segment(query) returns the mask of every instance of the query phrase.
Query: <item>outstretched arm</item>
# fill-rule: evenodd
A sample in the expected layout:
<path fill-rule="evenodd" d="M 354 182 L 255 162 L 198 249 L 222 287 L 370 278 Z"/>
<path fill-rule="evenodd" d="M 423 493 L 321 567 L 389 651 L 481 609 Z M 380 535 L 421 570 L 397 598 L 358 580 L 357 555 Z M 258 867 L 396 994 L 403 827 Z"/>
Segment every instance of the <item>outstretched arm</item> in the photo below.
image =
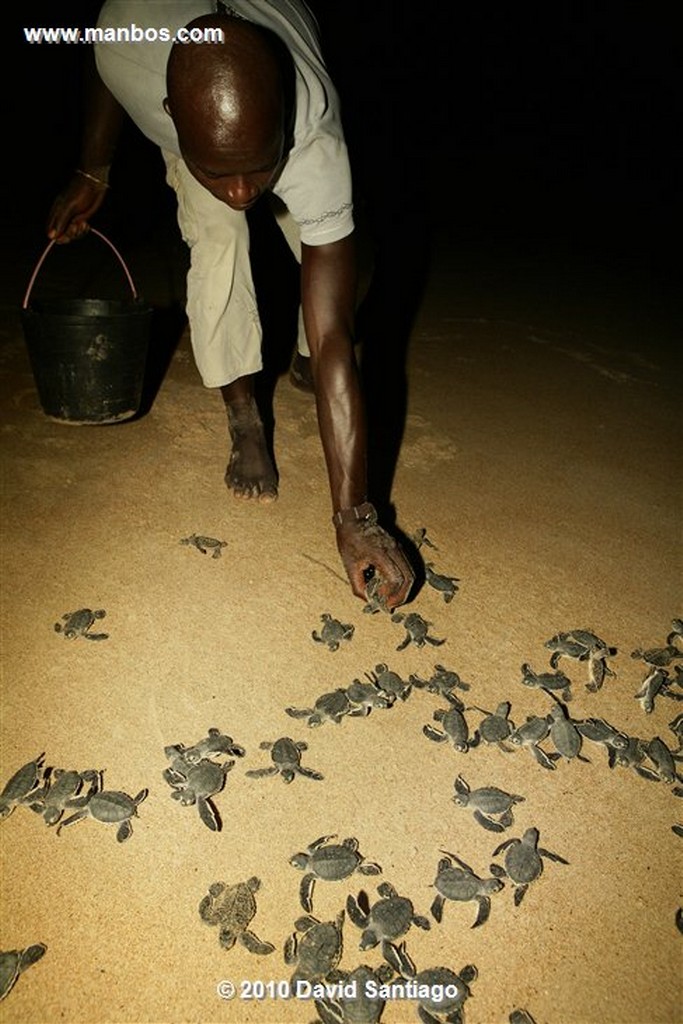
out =
<path fill-rule="evenodd" d="M 391 609 L 406 600 L 414 579 L 410 566 L 395 541 L 379 527 L 367 502 L 365 419 L 353 349 L 353 322 L 356 286 L 354 240 L 352 235 L 334 243 L 318 246 L 302 245 L 302 304 L 315 388 L 319 427 L 327 468 L 339 551 L 354 593 L 365 599 L 368 578 L 373 569 L 381 580 L 379 594 Z"/>
<path fill-rule="evenodd" d="M 56 199 L 48 216 L 47 229 L 48 237 L 62 243 L 79 237 L 88 230 L 88 221 L 98 210 L 104 200 L 108 186 L 109 169 L 112 162 L 125 116 L 123 109 L 102 81 L 97 71 L 92 49 L 87 57 L 86 80 L 86 104 L 79 169 Z"/>

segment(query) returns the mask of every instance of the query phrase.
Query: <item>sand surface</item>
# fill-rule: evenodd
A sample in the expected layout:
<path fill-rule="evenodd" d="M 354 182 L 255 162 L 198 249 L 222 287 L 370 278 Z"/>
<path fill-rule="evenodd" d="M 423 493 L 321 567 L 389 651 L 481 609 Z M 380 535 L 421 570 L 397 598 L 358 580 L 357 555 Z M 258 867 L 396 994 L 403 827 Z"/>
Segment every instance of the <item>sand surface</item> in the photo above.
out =
<path fill-rule="evenodd" d="M 525 1007 L 538 1024 L 680 1021 L 681 938 L 674 921 L 681 899 L 681 840 L 670 827 L 682 818 L 670 785 L 608 763 L 606 748 L 584 740 L 585 761 L 561 759 L 548 771 L 526 749 L 508 753 L 483 744 L 462 754 L 422 733 L 446 701 L 420 688 L 392 707 L 315 728 L 284 714 L 385 664 L 403 677 L 430 678 L 437 663 L 460 674 L 471 734 L 487 709 L 509 700 L 514 723 L 549 712 L 555 702 L 544 692 L 522 686 L 521 664 L 550 672 L 547 640 L 560 631 L 589 628 L 618 650 L 601 691 L 589 693 L 586 662 L 561 660 L 572 683 L 571 717 L 603 717 L 628 735 L 678 746 L 669 724 L 682 706 L 660 695 L 648 716 L 635 696 L 648 669 L 631 651 L 661 645 L 682 610 L 680 398 L 666 336 L 635 310 L 627 280 L 611 293 L 586 265 L 578 278 L 536 260 L 497 265 L 439 247 L 408 349 L 408 410 L 393 492 L 398 525 L 407 535 L 424 528 L 435 547 L 420 549 L 436 570 L 460 581 L 452 603 L 424 584 L 404 611 L 422 614 L 443 645 L 398 649 L 405 631 L 384 614 L 366 615 L 344 580 L 329 521 L 329 502 L 313 402 L 280 377 L 274 397 L 275 447 L 282 485 L 278 504 L 261 508 L 233 500 L 221 482 L 228 450 L 220 399 L 201 386 L 185 331 L 145 415 L 114 427 L 74 427 L 50 421 L 41 411 L 18 319 L 19 289 L 8 297 L 2 337 L 2 680 L 0 781 L 44 751 L 46 767 L 102 771 L 105 787 L 132 795 L 148 789 L 126 843 L 116 842 L 116 827 L 85 819 L 58 833 L 24 805 L 1 823 L 0 946 L 8 950 L 45 942 L 45 957 L 22 976 L 0 1011 L 6 1022 L 309 1022 L 317 1016 L 311 999 L 247 998 L 251 980 L 287 984 L 293 972 L 282 951 L 302 911 L 298 892 L 303 875 L 288 860 L 321 836 L 356 837 L 363 857 L 382 866 L 382 874 L 316 884 L 312 912 L 319 921 L 334 920 L 351 895 L 389 881 L 429 918 L 440 851 L 455 854 L 486 878 L 498 844 L 536 827 L 543 847 L 570 863 L 548 860 L 518 907 L 510 883 L 492 897 L 490 919 L 473 930 L 478 904 L 447 902 L 441 923 L 403 936 L 415 968 L 477 966 L 465 1014 L 470 1024 L 505 1022 L 513 1008 Z M 162 776 L 168 744 L 194 744 L 215 726 L 244 748 L 214 801 L 223 829 L 210 832 L 193 806 L 180 806 Z M 276 950 L 260 957 L 238 944 L 226 952 L 197 911 L 212 882 L 240 883 L 254 876 L 261 880 L 252 930 Z M 471 787 L 496 786 L 523 797 L 504 833 L 489 832 L 451 800 L 459 773 Z M 171 245 L 162 256 L 139 247 L 132 257 L 143 288 L 160 305 L 182 287 L 182 260 Z M 271 764 L 260 744 L 284 736 L 308 743 L 301 760 L 325 779 L 252 778 L 245 773 Z M 64 638 L 52 626 L 82 606 L 107 612 L 92 628 L 110 634 L 101 642 Z M 359 951 L 360 931 L 346 915 L 341 970 L 382 963 L 379 948 Z M 325 611 L 356 629 L 335 653 L 311 639 Z M 219 559 L 179 543 L 194 532 L 226 541 Z M 392 999 L 381 1017 L 388 1024 L 417 1020 L 414 1002 Z M 222 1000 L 216 987 L 229 980 L 237 997 Z"/>

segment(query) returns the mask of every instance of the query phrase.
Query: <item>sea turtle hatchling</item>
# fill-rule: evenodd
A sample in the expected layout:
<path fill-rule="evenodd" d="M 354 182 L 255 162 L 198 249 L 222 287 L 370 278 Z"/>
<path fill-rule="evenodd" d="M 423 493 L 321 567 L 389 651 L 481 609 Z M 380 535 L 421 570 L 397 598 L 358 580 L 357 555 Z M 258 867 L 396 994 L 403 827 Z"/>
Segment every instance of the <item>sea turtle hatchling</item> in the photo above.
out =
<path fill-rule="evenodd" d="M 20 974 L 39 961 L 47 950 L 46 944 L 38 943 L 21 950 L 0 951 L 0 1000 L 4 999 L 12 989 Z"/>
<path fill-rule="evenodd" d="M 298 918 L 295 922 L 295 931 L 284 943 L 284 960 L 287 965 L 296 965 L 290 982 L 295 988 L 299 981 L 317 982 L 329 978 L 335 971 L 340 961 L 343 950 L 342 930 L 345 915 L 343 909 L 334 921 L 321 922 L 309 915 Z"/>
<path fill-rule="evenodd" d="M 412 674 L 410 678 L 415 687 L 437 695 L 450 701 L 456 688 L 467 692 L 470 688 L 470 684 L 463 682 L 458 673 L 448 669 L 441 664 L 435 664 L 433 673 L 426 681 Z"/>
<path fill-rule="evenodd" d="M 571 718 L 564 703 L 558 702 L 552 706 L 548 719 L 550 727 L 549 736 L 559 755 L 567 760 L 575 759 L 587 762 L 588 758 L 581 754 L 583 737 L 576 724 Z"/>
<path fill-rule="evenodd" d="M 386 940 L 382 945 L 383 956 L 388 964 L 404 979 L 413 982 L 414 991 L 418 993 L 418 1015 L 422 1024 L 462 1024 L 463 1019 L 462 1012 L 463 1004 L 471 994 L 470 985 L 477 978 L 478 972 L 474 965 L 466 965 L 457 973 L 449 968 L 441 966 L 433 967 L 418 971 L 405 948 L 405 941 L 398 946 Z"/>
<path fill-rule="evenodd" d="M 406 633 L 404 640 L 397 646 L 396 650 L 403 650 L 411 643 L 420 648 L 427 643 L 434 646 L 439 646 L 445 643 L 445 639 L 438 639 L 429 635 L 428 631 L 431 624 L 417 613 L 404 614 L 399 612 L 394 612 L 391 616 L 391 622 L 402 623 Z"/>
<path fill-rule="evenodd" d="M 511 706 L 510 702 L 506 701 L 499 704 L 494 712 L 490 712 L 476 706 L 467 707 L 467 710 L 476 710 L 485 716 L 474 730 L 470 746 L 475 748 L 481 742 L 488 744 L 496 745 L 505 752 L 510 752 L 511 748 L 506 745 L 506 741 L 515 729 L 515 724 L 510 718 Z"/>
<path fill-rule="evenodd" d="M 386 709 L 392 706 L 395 700 L 395 696 L 382 691 L 377 682 L 368 676 L 366 682 L 356 678 L 346 689 L 346 693 L 355 712 L 360 715 L 367 715 L 374 709 Z"/>
<path fill-rule="evenodd" d="M 509 878 L 514 887 L 514 902 L 517 907 L 524 897 L 530 884 L 541 876 L 543 869 L 543 858 L 547 858 L 557 863 L 568 864 L 566 859 L 545 849 L 538 847 L 539 833 L 537 828 L 532 827 L 526 830 L 521 839 L 515 838 L 506 840 L 497 847 L 493 854 L 494 858 L 506 850 L 504 868 L 496 864 L 490 866 L 491 873 L 499 878 Z"/>
<path fill-rule="evenodd" d="M 671 623 L 672 629 L 665 640 L 668 647 L 674 645 L 676 640 L 683 640 L 683 618 L 674 618 Z"/>
<path fill-rule="evenodd" d="M 429 586 L 442 595 L 444 603 L 450 603 L 459 589 L 458 584 L 461 581 L 457 578 L 451 577 L 436 572 L 434 568 L 434 563 L 430 562 L 425 562 L 425 579 Z"/>
<path fill-rule="evenodd" d="M 351 972 L 337 971 L 342 987 L 337 998 L 324 997 L 320 999 L 315 999 L 314 1004 L 322 1024 L 376 1024 L 380 1021 L 387 1000 L 381 992 L 381 988 L 393 977 L 394 971 L 386 962 L 374 969 L 364 964 L 357 967 Z"/>
<path fill-rule="evenodd" d="M 313 780 L 321 780 L 325 777 L 319 772 L 301 765 L 301 754 L 309 748 L 305 741 L 295 741 L 288 737 L 282 737 L 273 742 L 264 741 L 259 744 L 259 749 L 271 751 L 272 766 L 264 768 L 247 770 L 245 774 L 253 778 L 264 778 L 279 774 L 285 783 L 291 783 L 297 774 Z"/>
<path fill-rule="evenodd" d="M 606 748 L 608 756 L 608 762 L 612 767 L 615 751 L 625 749 L 628 745 L 628 737 L 603 719 L 590 718 L 583 720 L 575 721 L 574 725 L 581 735 L 590 741 L 601 744 Z"/>
<path fill-rule="evenodd" d="M 411 900 L 399 894 L 392 884 L 383 881 L 377 888 L 380 899 L 371 906 L 367 893 L 362 890 L 355 899 L 351 894 L 347 898 L 346 908 L 349 919 L 362 931 L 359 949 L 364 950 L 373 948 L 386 939 L 393 941 L 401 937 L 414 925 L 424 930 L 429 930 L 431 926 L 430 922 L 426 917 L 416 914 Z"/>
<path fill-rule="evenodd" d="M 220 763 L 204 758 L 197 762 L 188 763 L 181 757 L 173 759 L 170 767 L 164 770 L 163 778 L 174 790 L 171 797 L 183 806 L 196 805 L 201 820 L 211 831 L 220 831 L 222 827 L 221 819 L 211 797 L 221 792 L 224 787 L 227 774 L 235 765 L 234 759 Z"/>
<path fill-rule="evenodd" d="M 651 714 L 655 706 L 655 701 L 658 696 L 667 696 L 679 700 L 683 698 L 674 693 L 671 687 L 671 682 L 668 671 L 664 668 L 651 666 L 639 689 L 634 696 L 640 703 L 646 714 Z"/>
<path fill-rule="evenodd" d="M 436 729 L 430 724 L 423 726 L 423 733 L 430 740 L 441 743 L 449 742 L 457 752 L 467 753 L 469 746 L 469 728 L 460 706 L 453 703 L 449 709 L 438 709 L 434 711 L 433 717 L 441 726 L 441 730 Z"/>
<path fill-rule="evenodd" d="M 509 1016 L 509 1024 L 535 1024 L 534 1019 L 526 1009 L 520 1008 L 512 1011 Z"/>
<path fill-rule="evenodd" d="M 207 925 L 219 925 L 219 943 L 224 949 L 230 950 L 238 940 L 249 952 L 264 956 L 275 950 L 274 944 L 260 940 L 248 927 L 257 912 L 255 894 L 261 886 L 260 880 L 254 876 L 243 882 L 231 885 L 221 882 L 216 882 L 209 886 L 208 894 L 204 896 L 199 905 L 199 915 Z"/>
<path fill-rule="evenodd" d="M 129 839 L 133 831 L 131 819 L 137 815 L 137 807 L 148 796 L 148 789 L 143 789 L 134 798 L 124 792 L 101 789 L 101 776 L 99 772 L 91 772 L 91 789 L 83 799 L 83 806 L 73 814 L 61 821 L 57 828 L 57 835 L 61 834 L 62 829 L 88 817 L 105 824 L 113 824 L 118 826 L 116 834 L 117 841 L 121 843 Z"/>
<path fill-rule="evenodd" d="M 182 744 L 173 744 L 164 748 L 165 756 L 172 761 L 179 757 L 187 764 L 195 764 L 205 758 L 218 754 L 226 754 L 232 757 L 243 757 L 246 749 L 235 743 L 232 737 L 222 733 L 217 727 L 210 727 L 206 737 L 189 747 Z"/>
<path fill-rule="evenodd" d="M 62 617 L 63 622 L 56 622 L 53 627 L 57 633 L 62 633 L 66 639 L 72 639 L 80 636 L 89 640 L 98 641 L 109 638 L 109 633 L 93 633 L 89 632 L 95 621 L 104 618 L 106 614 L 104 609 L 92 610 L 86 607 L 70 613 L 65 613 Z"/>
<path fill-rule="evenodd" d="M 78 797 L 84 784 L 99 777 L 99 772 L 92 770 L 82 772 L 53 768 L 49 768 L 43 778 L 43 785 L 32 793 L 25 801 L 32 811 L 41 814 L 47 826 L 53 826 L 58 823 L 67 808 L 73 808 L 85 805 L 89 797 Z"/>
<path fill-rule="evenodd" d="M 654 781 L 662 781 L 668 784 L 683 782 L 683 777 L 677 773 L 677 762 L 683 760 L 683 755 L 672 752 L 661 738 L 657 736 L 649 740 L 645 745 L 645 752 L 650 762 L 650 766 L 639 764 L 635 766 L 635 770 L 644 778 Z"/>
<path fill-rule="evenodd" d="M 586 688 L 593 692 L 601 687 L 605 675 L 614 675 L 613 671 L 606 666 L 606 659 L 617 654 L 617 649 L 609 645 L 592 631 L 584 629 L 577 629 L 558 633 L 543 645 L 552 652 L 550 660 L 550 664 L 553 669 L 557 668 L 560 658 L 565 657 L 580 661 L 589 661 L 589 682 Z"/>
<path fill-rule="evenodd" d="M 391 610 L 388 605 L 386 596 L 382 595 L 380 591 L 383 581 L 382 575 L 374 573 L 366 584 L 366 603 L 363 608 L 363 612 L 369 614 L 375 614 L 379 612 L 384 612 L 390 614 Z"/>
<path fill-rule="evenodd" d="M 222 549 L 227 546 L 227 542 L 212 537 L 201 535 L 193 534 L 188 537 L 181 539 L 179 544 L 194 547 L 204 555 L 211 551 L 213 560 L 221 557 Z"/>
<path fill-rule="evenodd" d="M 333 618 L 331 614 L 326 612 L 321 615 L 321 621 L 324 623 L 320 632 L 314 630 L 311 635 L 314 641 L 326 645 L 330 651 L 337 651 L 342 641 L 352 639 L 356 627 L 350 624 L 345 624 L 338 620 Z"/>
<path fill-rule="evenodd" d="M 296 868 L 305 872 L 300 885 L 299 893 L 301 905 L 308 914 L 312 911 L 312 898 L 315 885 L 317 880 L 338 881 L 347 878 L 357 872 L 363 875 L 381 875 L 381 867 L 373 862 L 367 862 L 358 850 L 358 842 L 356 838 L 348 837 L 338 844 L 330 841 L 337 838 L 335 834 L 320 837 L 310 844 L 305 851 L 294 854 L 290 859 L 289 863 Z"/>
<path fill-rule="evenodd" d="M 488 831 L 501 832 L 514 823 L 512 809 L 514 805 L 525 800 L 522 796 L 508 793 L 496 787 L 483 787 L 471 790 L 462 775 L 458 775 L 454 781 L 455 794 L 452 799 L 456 806 L 466 807 L 472 810 L 475 820 Z"/>
<path fill-rule="evenodd" d="M 0 793 L 0 820 L 9 816 L 17 804 L 27 802 L 39 786 L 45 755 L 43 751 L 38 757 L 24 765 L 11 777 Z"/>
<path fill-rule="evenodd" d="M 663 647 L 646 649 L 645 650 L 638 648 L 631 652 L 631 658 L 644 661 L 647 665 L 658 668 L 664 668 L 669 666 L 674 660 L 683 658 L 683 650 L 673 644 L 667 644 Z"/>
<path fill-rule="evenodd" d="M 557 691 L 561 693 L 563 698 L 566 702 L 571 700 L 572 696 L 571 691 L 571 682 L 567 676 L 559 670 L 551 673 L 536 673 L 528 663 L 524 663 L 521 668 L 522 676 L 521 682 L 528 687 L 539 689 L 543 689 L 551 693 Z"/>
<path fill-rule="evenodd" d="M 504 883 L 497 877 L 486 879 L 479 878 L 467 864 L 454 854 L 442 851 L 443 857 L 439 862 L 434 883 L 437 893 L 431 907 L 431 914 L 438 923 L 442 922 L 443 908 L 447 900 L 462 902 L 476 901 L 479 906 L 478 913 L 472 928 L 478 927 L 485 923 L 490 915 L 490 896 L 504 888 Z"/>
<path fill-rule="evenodd" d="M 387 663 L 378 663 L 372 672 L 364 673 L 367 679 L 372 683 L 393 702 L 397 699 L 405 701 L 411 693 L 413 682 L 410 676 L 407 682 L 397 673 L 389 669 Z"/>
<path fill-rule="evenodd" d="M 529 749 L 539 764 L 546 769 L 555 770 L 554 760 L 557 758 L 558 754 L 549 755 L 538 745 L 549 735 L 550 725 L 547 717 L 535 716 L 527 716 L 526 721 L 512 732 L 509 737 L 509 743 L 514 747 L 521 748 L 525 747 Z"/>
<path fill-rule="evenodd" d="M 339 688 L 321 695 L 314 703 L 313 707 L 300 709 L 289 706 L 285 708 L 286 714 L 295 719 L 307 719 L 308 727 L 317 727 L 330 720 L 338 725 L 345 716 L 356 716 L 362 712 L 352 706 L 345 689 Z"/>
<path fill-rule="evenodd" d="M 426 527 L 418 528 L 413 534 L 411 534 L 409 539 L 413 542 L 418 550 L 423 546 L 429 547 L 433 550 L 437 551 L 439 550 L 435 544 L 428 537 Z"/>

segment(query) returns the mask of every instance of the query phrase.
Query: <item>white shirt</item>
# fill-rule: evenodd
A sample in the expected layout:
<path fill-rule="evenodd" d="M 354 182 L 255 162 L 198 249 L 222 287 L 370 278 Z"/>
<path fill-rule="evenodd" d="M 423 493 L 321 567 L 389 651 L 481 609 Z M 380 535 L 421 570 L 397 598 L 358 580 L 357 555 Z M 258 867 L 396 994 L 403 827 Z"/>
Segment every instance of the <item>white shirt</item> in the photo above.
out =
<path fill-rule="evenodd" d="M 340 117 L 338 97 L 320 56 L 315 18 L 300 0 L 232 0 L 222 5 L 228 12 L 274 31 L 286 45 L 294 61 L 296 107 L 293 145 L 273 192 L 280 197 L 299 226 L 303 243 L 310 245 L 328 244 L 346 237 L 353 229 L 351 177 Z M 108 88 L 143 133 L 164 150 L 181 155 L 173 121 L 163 108 L 166 91 L 166 68 L 173 38 L 153 41 L 153 29 L 174 32 L 197 17 L 216 11 L 216 4 L 208 0 L 107 0 L 100 14 L 98 28 L 135 27 L 147 34 L 138 41 L 104 41 L 94 44 L 98 72 Z"/>

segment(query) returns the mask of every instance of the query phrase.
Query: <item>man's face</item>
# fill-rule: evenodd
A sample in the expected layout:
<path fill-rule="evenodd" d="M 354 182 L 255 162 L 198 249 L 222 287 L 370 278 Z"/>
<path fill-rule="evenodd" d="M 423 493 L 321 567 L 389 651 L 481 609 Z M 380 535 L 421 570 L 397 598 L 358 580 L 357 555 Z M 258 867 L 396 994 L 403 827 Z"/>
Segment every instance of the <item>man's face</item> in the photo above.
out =
<path fill-rule="evenodd" d="M 279 128 L 268 133 L 258 132 L 219 142 L 196 137 L 187 139 L 179 136 L 181 154 L 191 174 L 217 199 L 237 211 L 247 210 L 257 202 L 261 195 L 274 185 L 284 163 L 284 136 Z"/>

